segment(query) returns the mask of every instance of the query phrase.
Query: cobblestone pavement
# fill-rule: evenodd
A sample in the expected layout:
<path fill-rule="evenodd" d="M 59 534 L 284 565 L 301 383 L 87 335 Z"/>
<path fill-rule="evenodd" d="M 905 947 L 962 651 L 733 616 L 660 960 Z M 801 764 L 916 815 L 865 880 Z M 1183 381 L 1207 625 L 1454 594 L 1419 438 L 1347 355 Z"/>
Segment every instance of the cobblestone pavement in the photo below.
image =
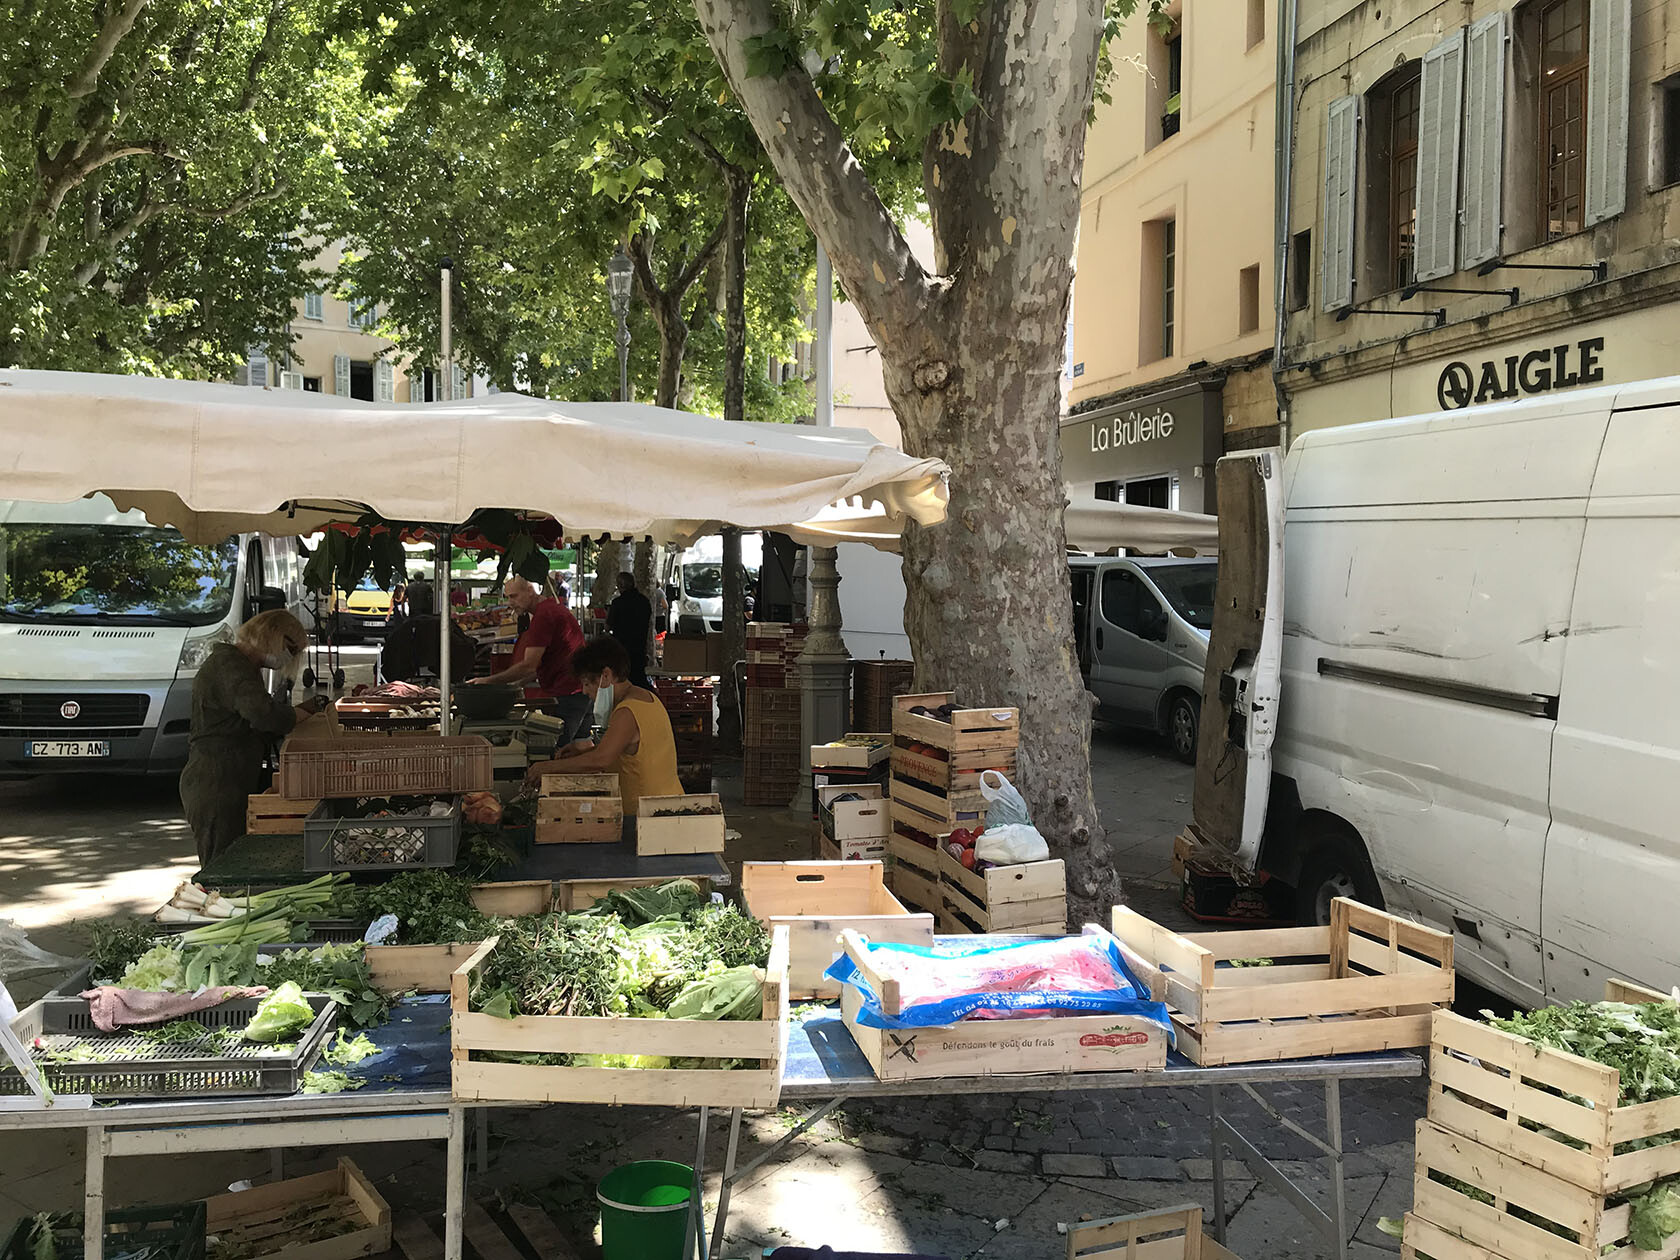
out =
<path fill-rule="evenodd" d="M 1078 1094 L 978 1095 L 848 1103 L 753 1173 L 735 1191 L 723 1260 L 758 1256 L 762 1247 L 791 1244 L 993 1260 L 1060 1257 L 1066 1248 L 1057 1224 L 1187 1203 L 1201 1203 L 1211 1223 L 1212 1187 L 1206 1098 L 1198 1091 L 1150 1089 Z M 73 948 L 80 934 L 62 924 L 70 916 L 149 908 L 161 901 L 191 852 L 168 790 L 128 784 L 89 800 L 66 788 L 0 784 L 0 897 L 52 948 Z M 692 1161 L 696 1114 L 658 1110 L 556 1107 L 492 1112 L 489 1171 L 471 1176 L 471 1189 L 545 1204 L 589 1255 L 596 1226 L 594 1186 L 604 1172 L 632 1158 L 664 1157 Z M 1147 736 L 1099 728 L 1093 743 L 1093 777 L 1110 844 L 1128 881 L 1128 899 L 1152 916 L 1184 928 L 1169 882 L 1171 841 L 1188 818 L 1191 775 Z M 1415 1080 L 1348 1083 L 1342 1090 L 1353 1260 L 1397 1254 L 1398 1245 L 1375 1229 L 1378 1216 L 1398 1216 L 1411 1202 L 1412 1130 L 1424 1107 L 1424 1085 Z M 68 1208 L 79 1202 L 83 1150 L 81 1135 L 56 1133 L 0 1143 L 0 1225 L 25 1211 Z M 1228 1245 L 1243 1260 L 1309 1260 L 1335 1254 L 1282 1197 L 1231 1161 L 1227 1201 Z M 113 1161 L 107 1190 L 115 1204 L 190 1198 L 269 1171 L 266 1153 Z M 434 1216 L 442 1209 L 442 1149 L 409 1144 L 350 1149 L 392 1203 Z M 1260 1147 L 1326 1203 L 1329 1186 L 1323 1158 L 1230 1089 L 1223 1105 Z M 807 857 L 809 821 L 795 810 L 731 810 L 731 821 L 745 832 L 745 857 Z M 1325 1123 L 1322 1086 L 1284 1085 L 1267 1094 L 1284 1114 L 1311 1131 Z M 799 1114 L 786 1111 L 747 1117 L 743 1133 L 743 1163 L 787 1133 Z M 708 1153 L 708 1204 L 716 1204 L 724 1138 L 715 1115 Z M 287 1161 L 289 1175 L 328 1166 L 338 1152 L 300 1152 Z"/>

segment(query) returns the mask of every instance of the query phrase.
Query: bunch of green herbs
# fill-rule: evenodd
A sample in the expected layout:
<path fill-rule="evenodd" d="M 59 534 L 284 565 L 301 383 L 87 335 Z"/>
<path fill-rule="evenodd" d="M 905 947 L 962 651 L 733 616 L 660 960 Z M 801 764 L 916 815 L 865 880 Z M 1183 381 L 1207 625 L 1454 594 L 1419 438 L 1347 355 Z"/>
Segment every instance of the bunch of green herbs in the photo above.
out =
<path fill-rule="evenodd" d="M 398 873 L 389 880 L 359 889 L 359 908 L 369 921 L 390 914 L 398 920 L 397 944 L 447 944 L 482 940 L 495 932 L 495 921 L 479 912 L 472 900 L 472 882 L 443 870 L 415 870 Z"/>

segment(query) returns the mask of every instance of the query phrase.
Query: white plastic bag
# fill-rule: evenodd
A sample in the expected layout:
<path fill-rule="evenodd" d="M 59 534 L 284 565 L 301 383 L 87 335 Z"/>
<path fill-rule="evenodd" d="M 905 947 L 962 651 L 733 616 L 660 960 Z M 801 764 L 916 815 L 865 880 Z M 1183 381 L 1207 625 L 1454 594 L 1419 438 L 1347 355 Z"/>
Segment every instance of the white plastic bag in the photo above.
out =
<path fill-rule="evenodd" d="M 977 860 L 1003 865 L 1043 861 L 1050 857 L 1047 841 L 1037 829 L 1029 824 L 1007 824 L 999 827 L 989 827 L 976 839 L 975 854 Z"/>
<path fill-rule="evenodd" d="M 8 919 L 0 919 L 0 980 L 15 980 L 31 974 L 74 971 L 81 964 L 81 960 L 50 953 L 33 944 L 24 932 Z"/>
<path fill-rule="evenodd" d="M 982 795 L 988 803 L 987 828 L 1015 825 L 1031 826 L 1031 819 L 1023 797 L 1004 775 L 995 770 L 986 770 L 980 775 L 979 786 Z"/>

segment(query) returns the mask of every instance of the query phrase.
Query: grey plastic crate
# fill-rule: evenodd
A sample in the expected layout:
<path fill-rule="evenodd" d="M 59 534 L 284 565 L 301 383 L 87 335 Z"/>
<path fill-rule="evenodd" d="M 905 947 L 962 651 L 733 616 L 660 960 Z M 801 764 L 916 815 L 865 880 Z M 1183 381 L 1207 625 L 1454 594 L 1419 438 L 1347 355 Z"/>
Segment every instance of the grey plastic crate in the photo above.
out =
<path fill-rule="evenodd" d="M 362 819 L 343 816 L 358 804 L 358 799 L 345 800 L 325 798 L 304 821 L 305 869 L 310 872 L 394 871 L 453 866 L 459 845 L 462 821 L 460 799 L 452 799 L 447 815 L 412 814 L 380 819 Z"/>
<path fill-rule="evenodd" d="M 47 1074 L 48 1083 L 55 1092 L 116 1099 L 294 1094 L 301 1087 L 303 1074 L 313 1066 L 337 1022 L 338 1005 L 326 994 L 305 994 L 316 1016 L 295 1043 L 261 1044 L 158 1043 L 127 1029 L 105 1034 L 94 1026 L 87 1002 L 79 997 L 45 997 L 20 1013 L 11 1026 Z M 261 999 L 233 1000 L 188 1016 L 212 1031 L 244 1028 L 254 1016 Z M 27 1081 L 8 1063 L 0 1065 L 0 1096 L 30 1093 Z"/>

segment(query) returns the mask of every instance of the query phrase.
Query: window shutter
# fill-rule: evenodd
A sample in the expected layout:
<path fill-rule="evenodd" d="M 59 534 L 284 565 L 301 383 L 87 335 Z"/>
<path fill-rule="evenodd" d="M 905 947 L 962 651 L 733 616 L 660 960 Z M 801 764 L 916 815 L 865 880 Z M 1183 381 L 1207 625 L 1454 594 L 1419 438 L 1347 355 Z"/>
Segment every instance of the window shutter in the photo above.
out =
<path fill-rule="evenodd" d="M 264 347 L 254 346 L 248 349 L 247 360 L 247 385 L 259 387 L 267 387 L 269 383 L 268 359 Z"/>
<path fill-rule="evenodd" d="M 1626 208 L 1629 116 L 1631 0 L 1591 0 L 1588 46 L 1586 144 L 1586 223 L 1591 226 L 1620 214 Z"/>
<path fill-rule="evenodd" d="M 1460 137 L 1462 127 L 1465 36 L 1462 27 L 1425 53 L 1421 65 L 1416 194 L 1416 233 L 1413 273 L 1418 281 L 1427 281 L 1451 275 L 1455 269 Z"/>
<path fill-rule="evenodd" d="M 1462 204 L 1460 212 L 1460 268 L 1468 269 L 1501 256 L 1505 81 L 1506 75 L 1507 14 L 1503 9 L 1472 25 L 1466 35 Z"/>
<path fill-rule="evenodd" d="M 324 319 L 324 305 L 322 293 L 317 292 L 305 294 L 304 303 L 304 314 L 307 319 L 319 321 Z"/>
<path fill-rule="evenodd" d="M 387 359 L 380 359 L 375 361 L 375 396 L 378 401 L 394 401 L 394 367 Z"/>
<path fill-rule="evenodd" d="M 421 403 L 425 401 L 424 370 L 417 364 L 412 364 L 408 369 L 408 380 L 409 402 L 414 403 Z"/>
<path fill-rule="evenodd" d="M 460 364 L 452 362 L 450 370 L 450 397 L 452 401 L 461 400 L 467 397 L 464 371 Z"/>
<path fill-rule="evenodd" d="M 280 388 L 300 391 L 304 389 L 303 381 L 303 375 L 299 372 L 283 371 L 280 375 Z"/>
<path fill-rule="evenodd" d="M 341 397 L 348 397 L 350 393 L 350 361 L 347 355 L 335 354 L 333 359 L 334 373 L 334 393 Z"/>
<path fill-rule="evenodd" d="M 1349 95 L 1330 102 L 1327 111 L 1325 154 L 1325 194 L 1323 218 L 1322 272 L 1323 309 L 1334 312 L 1353 302 L 1354 266 L 1355 198 L 1358 176 L 1358 146 L 1359 96 Z"/>

